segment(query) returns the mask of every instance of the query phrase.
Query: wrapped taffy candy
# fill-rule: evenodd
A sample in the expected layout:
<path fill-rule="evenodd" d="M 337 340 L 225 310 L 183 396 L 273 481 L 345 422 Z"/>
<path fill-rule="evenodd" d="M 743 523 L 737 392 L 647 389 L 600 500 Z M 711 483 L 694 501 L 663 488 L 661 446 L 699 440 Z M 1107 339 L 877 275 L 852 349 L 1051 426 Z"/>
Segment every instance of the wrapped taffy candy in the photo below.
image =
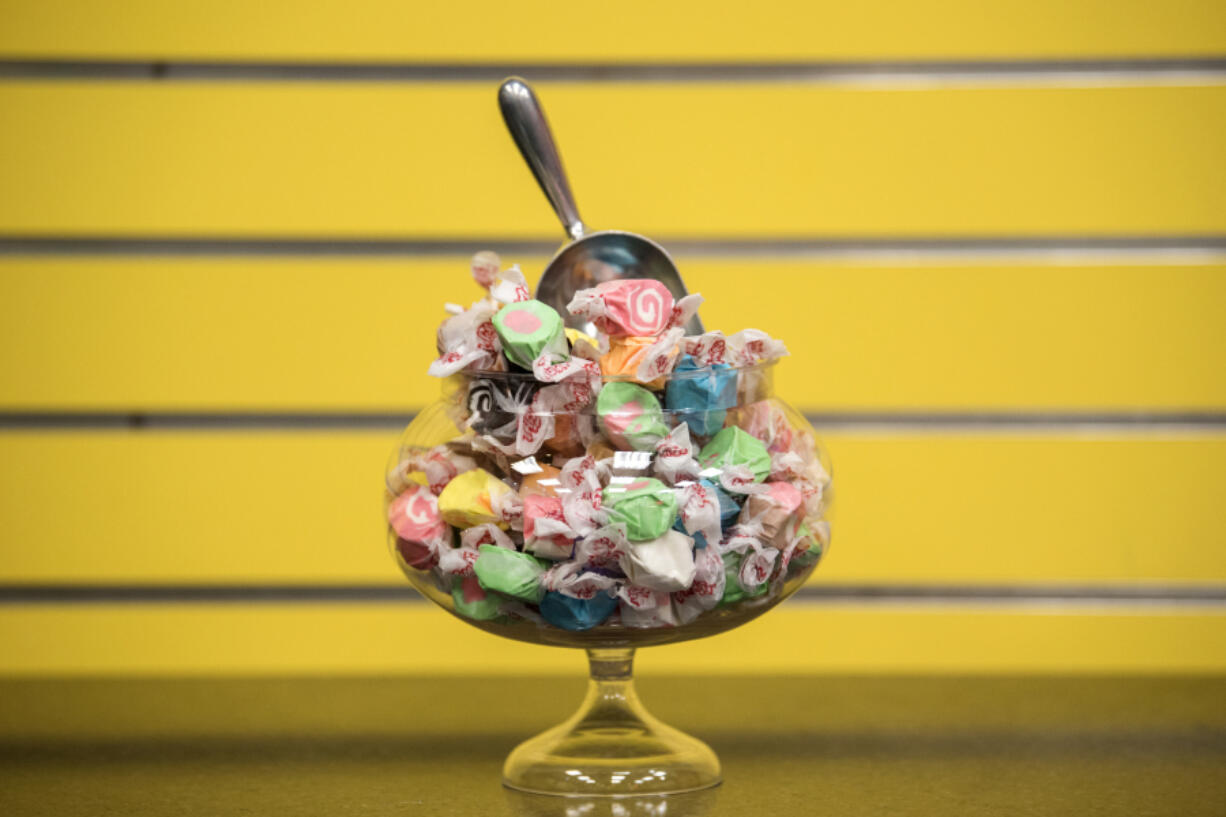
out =
<path fill-rule="evenodd" d="M 569 313 L 579 318 L 589 319 L 602 331 L 611 336 L 618 337 L 634 336 L 643 337 L 658 335 L 670 325 L 675 301 L 669 290 L 658 281 L 646 279 L 621 279 L 602 283 L 593 288 L 578 291 L 568 306 Z"/>
<path fill-rule="evenodd" d="M 532 640 L 542 631 L 556 644 L 622 630 L 639 634 L 716 627 L 754 615 L 794 591 L 829 547 L 829 468 L 805 420 L 773 396 L 772 363 L 787 352 L 782 343 L 755 329 L 686 336 L 683 329 L 702 299 L 695 294 L 677 301 L 663 284 L 650 280 L 615 280 L 577 293 L 563 314 L 532 298 L 523 274 L 491 253 L 479 253 L 470 268 L 484 295 L 466 310 L 455 306 L 439 331 L 439 358 L 430 369 L 448 378 L 443 401 L 421 413 L 406 432 L 388 474 L 388 537 L 400 567 L 424 593 L 460 616 L 493 630 Z M 598 327 L 594 338 L 566 326 L 568 321 Z"/>

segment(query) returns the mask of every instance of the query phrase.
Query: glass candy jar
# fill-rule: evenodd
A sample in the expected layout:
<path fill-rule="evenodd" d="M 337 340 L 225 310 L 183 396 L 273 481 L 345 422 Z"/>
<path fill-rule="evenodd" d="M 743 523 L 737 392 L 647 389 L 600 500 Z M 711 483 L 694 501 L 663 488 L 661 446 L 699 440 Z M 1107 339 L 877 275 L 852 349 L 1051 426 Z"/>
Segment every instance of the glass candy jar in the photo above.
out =
<path fill-rule="evenodd" d="M 475 627 L 510 639 L 587 650 L 591 677 L 587 698 L 572 718 L 517 747 L 505 761 L 504 784 L 514 789 L 547 794 L 596 795 L 660 794 L 700 789 L 720 783 L 719 759 L 704 743 L 656 720 L 640 705 L 631 680 L 634 649 L 715 635 L 763 614 L 801 587 L 828 546 L 829 462 L 806 419 L 773 395 L 773 362 L 744 367 L 712 366 L 674 373 L 646 384 L 606 376 L 585 404 L 559 406 L 537 395 L 545 386 L 526 373 L 464 372 L 444 381 L 443 397 L 409 423 L 389 463 L 386 497 L 391 554 L 411 583 L 430 600 Z"/>

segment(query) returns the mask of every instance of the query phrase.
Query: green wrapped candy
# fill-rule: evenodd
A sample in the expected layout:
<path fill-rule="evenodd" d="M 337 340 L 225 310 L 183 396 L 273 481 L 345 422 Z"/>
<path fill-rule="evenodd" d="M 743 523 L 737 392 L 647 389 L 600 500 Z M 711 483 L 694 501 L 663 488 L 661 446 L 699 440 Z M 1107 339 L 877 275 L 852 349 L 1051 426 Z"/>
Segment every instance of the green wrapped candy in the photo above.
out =
<path fill-rule="evenodd" d="M 659 402 L 649 390 L 635 384 L 623 381 L 614 381 L 605 384 L 599 393 L 597 400 L 597 411 L 602 428 L 613 443 L 622 448 L 649 452 L 660 439 L 668 435 L 669 431 L 663 420 L 663 416 Z"/>
<path fill-rule="evenodd" d="M 794 535 L 800 537 L 804 550 L 798 548 L 792 558 L 792 563 L 802 567 L 806 567 L 817 563 L 822 556 L 829 542 L 830 536 L 830 527 L 828 522 L 822 520 L 815 523 L 812 528 L 805 522 L 799 522 Z"/>
<path fill-rule="evenodd" d="M 729 426 L 718 432 L 699 453 L 698 462 L 703 469 L 714 468 L 721 469 L 735 465 L 743 465 L 749 468 L 756 482 L 763 482 L 771 473 L 771 459 L 765 444 L 756 437 L 736 426 Z"/>
<path fill-rule="evenodd" d="M 628 539 L 633 542 L 651 541 L 662 536 L 673 526 L 678 510 L 678 502 L 674 491 L 659 480 L 652 478 L 637 478 L 625 484 L 612 483 L 603 490 L 603 503 L 608 512 L 609 523 L 625 523 Z"/>
<path fill-rule="evenodd" d="M 744 555 L 734 552 L 729 552 L 722 555 L 725 572 L 725 579 L 724 592 L 719 603 L 720 606 L 728 606 L 750 598 L 757 598 L 767 593 L 769 584 L 764 582 L 751 592 L 746 592 L 741 586 L 738 579 L 739 572 Z"/>
<path fill-rule="evenodd" d="M 563 320 L 554 309 L 536 299 L 508 304 L 492 317 L 493 326 L 500 339 L 503 351 L 511 362 L 526 369 L 531 369 L 535 360 L 543 353 L 550 352 L 561 359 L 569 356 L 569 347 L 564 331 Z"/>
<path fill-rule="evenodd" d="M 501 604 L 504 599 L 493 593 L 487 593 L 474 575 L 466 578 L 457 578 L 453 584 L 452 595 L 456 611 L 465 617 L 476 620 L 490 620 L 498 617 Z"/>
<path fill-rule="evenodd" d="M 478 549 L 479 554 L 474 564 L 474 571 L 483 590 L 492 591 L 533 603 L 539 603 L 545 591 L 540 581 L 548 563 L 529 554 L 491 545 L 481 545 Z"/>

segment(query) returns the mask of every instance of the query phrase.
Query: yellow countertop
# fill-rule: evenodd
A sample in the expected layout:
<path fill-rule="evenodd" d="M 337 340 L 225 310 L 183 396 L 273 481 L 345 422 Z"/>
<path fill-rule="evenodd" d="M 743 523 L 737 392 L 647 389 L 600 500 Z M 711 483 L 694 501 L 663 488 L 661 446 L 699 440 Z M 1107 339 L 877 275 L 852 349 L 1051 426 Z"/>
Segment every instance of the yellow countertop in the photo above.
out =
<path fill-rule="evenodd" d="M 6 815 L 141 814 L 662 815 L 947 814 L 1222 814 L 1226 793 L 1226 677 L 1018 677 L 973 678 L 816 676 L 764 678 L 647 677 L 638 689 L 653 714 L 708 741 L 723 760 L 725 783 L 711 792 L 679 798 L 594 803 L 514 795 L 500 788 L 499 773 L 504 755 L 519 741 L 569 715 L 582 695 L 583 680 L 563 678 L 191 679 L 23 680 L 0 681 L 0 812 Z"/>

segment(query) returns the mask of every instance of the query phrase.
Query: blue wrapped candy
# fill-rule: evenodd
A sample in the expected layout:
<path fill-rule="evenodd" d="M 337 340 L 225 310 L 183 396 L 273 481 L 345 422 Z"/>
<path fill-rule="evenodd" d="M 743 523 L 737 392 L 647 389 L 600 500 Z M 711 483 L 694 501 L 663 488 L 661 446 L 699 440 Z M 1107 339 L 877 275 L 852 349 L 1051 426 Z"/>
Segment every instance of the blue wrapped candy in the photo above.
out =
<path fill-rule="evenodd" d="M 715 494 L 719 507 L 721 530 L 725 531 L 737 521 L 741 512 L 741 508 L 729 494 L 709 480 L 701 479 L 699 483 Z M 679 517 L 673 528 L 692 537 L 695 543 L 695 548 L 700 549 L 706 547 L 708 543 L 701 531 L 690 533 L 686 531 L 682 522 Z"/>
<path fill-rule="evenodd" d="M 741 510 L 741 506 L 723 489 L 708 480 L 702 479 L 700 483 L 715 493 L 719 506 L 721 529 L 726 530 L 738 521 Z"/>
<path fill-rule="evenodd" d="M 618 599 L 604 592 L 598 592 L 592 599 L 579 599 L 554 591 L 546 593 L 539 606 L 542 617 L 553 626 L 572 631 L 580 631 L 593 628 L 609 617 L 618 606 Z"/>
<path fill-rule="evenodd" d="M 665 407 L 670 410 L 680 412 L 679 416 L 686 422 L 693 434 L 706 437 L 715 434 L 724 424 L 726 409 L 737 404 L 737 373 L 727 364 L 701 365 L 692 355 L 681 355 L 666 388 Z M 701 371 L 697 376 L 686 374 Z"/>

